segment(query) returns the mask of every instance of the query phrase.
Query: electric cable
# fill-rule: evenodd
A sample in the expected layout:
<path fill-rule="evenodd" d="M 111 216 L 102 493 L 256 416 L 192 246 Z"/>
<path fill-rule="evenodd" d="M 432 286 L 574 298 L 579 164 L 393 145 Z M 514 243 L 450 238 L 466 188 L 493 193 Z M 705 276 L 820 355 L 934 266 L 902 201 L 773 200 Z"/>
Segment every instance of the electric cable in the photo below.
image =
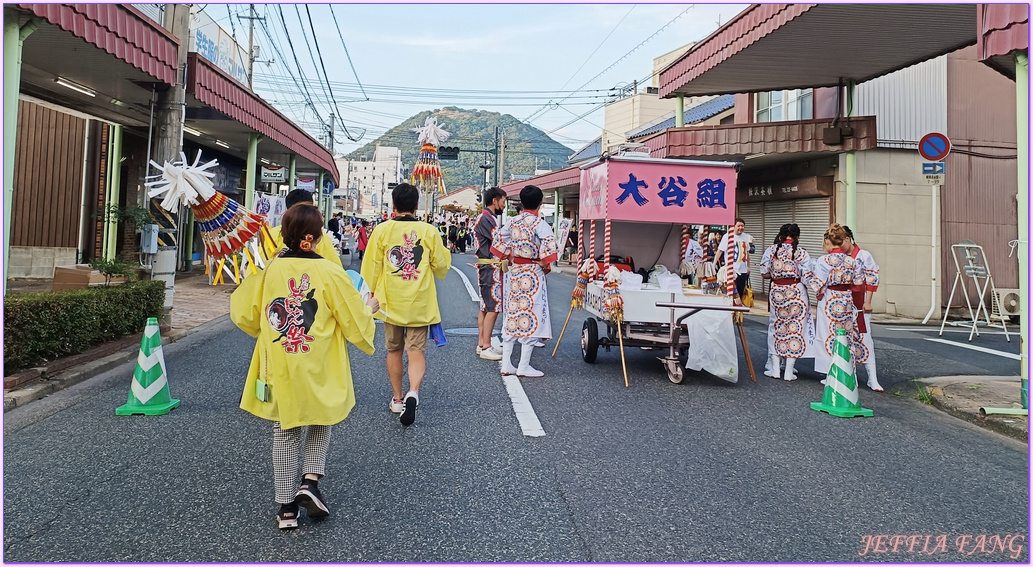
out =
<path fill-rule="evenodd" d="M 329 78 L 325 68 L 324 62 L 318 42 L 317 35 L 311 17 L 310 11 L 306 3 L 306 14 L 308 18 L 310 27 L 313 33 L 313 39 L 319 58 L 320 65 L 328 86 L 329 84 Z M 353 137 L 344 123 L 338 106 L 333 93 L 332 88 L 330 91 L 330 97 L 333 102 L 334 108 L 337 112 L 337 117 L 347 138 L 355 143 L 361 140 L 365 133 L 359 134 L 357 138 Z"/>

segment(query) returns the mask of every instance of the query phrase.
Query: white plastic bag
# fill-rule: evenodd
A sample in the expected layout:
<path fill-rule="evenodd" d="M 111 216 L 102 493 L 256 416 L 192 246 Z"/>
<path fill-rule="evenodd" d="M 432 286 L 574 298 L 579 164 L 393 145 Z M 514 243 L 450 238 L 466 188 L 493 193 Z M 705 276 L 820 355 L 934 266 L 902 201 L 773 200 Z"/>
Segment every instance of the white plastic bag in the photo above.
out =
<path fill-rule="evenodd" d="M 650 273 L 648 282 L 650 285 L 659 286 L 659 276 L 670 272 L 665 266 L 661 264 L 657 264 Z"/>
<path fill-rule="evenodd" d="M 658 284 L 661 291 L 680 292 L 682 282 L 681 277 L 676 274 L 670 273 L 666 273 L 658 276 Z"/>
<path fill-rule="evenodd" d="M 643 282 L 641 274 L 630 272 L 622 271 L 621 274 L 622 281 L 618 288 L 621 290 L 641 290 Z"/>
<path fill-rule="evenodd" d="M 689 345 L 686 364 L 686 368 L 697 371 L 704 370 L 717 377 L 736 384 L 738 376 L 738 357 L 731 313 L 713 310 L 702 310 L 687 318 Z"/>

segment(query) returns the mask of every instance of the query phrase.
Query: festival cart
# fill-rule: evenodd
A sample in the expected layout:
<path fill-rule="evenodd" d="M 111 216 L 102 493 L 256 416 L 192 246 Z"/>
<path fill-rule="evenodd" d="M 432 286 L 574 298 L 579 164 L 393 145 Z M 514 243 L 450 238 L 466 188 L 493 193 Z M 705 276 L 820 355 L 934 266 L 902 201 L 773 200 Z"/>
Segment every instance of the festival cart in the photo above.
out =
<path fill-rule="evenodd" d="M 731 225 L 734 221 L 736 174 L 734 163 L 649 158 L 626 156 L 607 157 L 581 168 L 580 219 L 578 242 L 578 280 L 570 310 L 583 307 L 592 315 L 584 322 L 581 335 L 583 361 L 594 364 L 600 347 L 608 351 L 619 346 L 627 385 L 624 346 L 666 350 L 665 356 L 659 357 L 672 383 L 681 383 L 690 349 L 729 348 L 734 352 L 733 318 L 737 322 L 751 377 L 756 381 L 741 324 L 741 314 L 750 309 L 734 305 L 730 294 L 710 295 L 698 289 L 684 287 L 676 274 L 660 284 L 625 282 L 616 270 L 609 270 L 611 262 L 633 270 L 635 259 L 647 270 L 657 264 L 678 267 L 688 244 L 690 224 Z M 596 227 L 601 223 L 603 236 L 601 261 L 595 263 L 597 246 Z M 717 372 L 704 368 L 726 381 L 737 382 L 737 370 Z M 707 334 L 715 328 L 731 340 L 715 341 L 719 333 Z"/>

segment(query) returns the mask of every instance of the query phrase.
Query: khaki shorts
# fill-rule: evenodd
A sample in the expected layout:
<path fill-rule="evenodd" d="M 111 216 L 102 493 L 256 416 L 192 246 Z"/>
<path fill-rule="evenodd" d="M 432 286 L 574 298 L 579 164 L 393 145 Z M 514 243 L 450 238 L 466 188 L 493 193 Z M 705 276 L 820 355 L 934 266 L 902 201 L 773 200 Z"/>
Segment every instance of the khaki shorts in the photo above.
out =
<path fill-rule="evenodd" d="M 404 346 L 405 351 L 425 351 L 427 346 L 428 331 L 428 327 L 403 327 L 386 323 L 384 324 L 386 349 L 390 352 L 401 350 Z"/>

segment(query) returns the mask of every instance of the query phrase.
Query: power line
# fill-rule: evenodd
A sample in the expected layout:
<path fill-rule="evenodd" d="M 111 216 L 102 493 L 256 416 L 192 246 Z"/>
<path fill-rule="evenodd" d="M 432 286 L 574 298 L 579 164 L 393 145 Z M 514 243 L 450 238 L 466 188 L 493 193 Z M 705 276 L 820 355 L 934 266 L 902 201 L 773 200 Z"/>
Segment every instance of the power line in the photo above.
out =
<path fill-rule="evenodd" d="M 312 102 L 312 98 L 305 83 L 302 69 L 298 61 L 294 47 L 290 37 L 290 33 L 287 28 L 285 19 L 282 12 L 282 7 L 278 5 L 277 8 L 286 37 L 289 46 L 295 63 L 303 79 L 300 86 L 304 89 L 305 95 L 313 111 L 318 119 L 325 124 L 325 123 L 319 115 L 317 110 Z"/>
<path fill-rule="evenodd" d="M 304 43 L 309 54 L 315 72 L 317 77 L 316 81 L 326 98 L 323 99 L 324 104 L 329 108 L 329 97 L 327 96 L 327 88 L 322 81 L 318 79 L 319 71 L 316 62 L 315 56 L 312 50 L 311 42 L 306 40 Z M 297 4 L 294 4 L 297 17 L 298 17 L 302 39 L 306 39 L 305 36 L 304 21 L 303 21 Z M 333 109 L 330 109 L 330 113 L 333 114 Z M 313 28 L 313 36 L 316 34 Z"/>
<path fill-rule="evenodd" d="M 584 67 L 598 51 L 602 46 L 630 14 L 634 10 L 636 6 L 632 4 L 632 7 L 599 44 L 595 49 L 581 65 L 560 88 L 561 90 L 566 87 L 569 83 Z M 554 101 L 550 100 L 550 101 L 537 110 L 528 117 L 524 119 L 526 123 L 538 115 L 542 110 L 550 107 Z"/>
<path fill-rule="evenodd" d="M 688 12 L 696 6 L 690 4 L 688 7 L 652 34 L 598 74 L 590 79 L 578 88 L 583 88 L 597 79 L 629 56 L 666 29 Z M 523 122 L 530 124 L 528 119 Z M 565 125 L 560 127 L 565 127 Z"/>
<path fill-rule="evenodd" d="M 333 11 L 334 4 L 328 4 L 331 13 L 341 41 L 343 48 L 359 87 L 368 102 L 369 98 L 366 94 L 359 79 L 358 75 L 349 53 L 342 33 L 339 27 L 334 10 Z"/>
<path fill-rule="evenodd" d="M 321 53 L 317 38 L 317 34 L 313 25 L 310 12 L 306 3 L 306 14 L 308 18 L 310 27 L 313 33 L 313 42 L 319 55 L 320 66 L 327 84 L 329 87 L 329 79 Z M 344 131 L 346 137 L 353 142 L 358 142 L 363 136 L 365 132 L 361 133 L 358 138 L 353 137 L 345 125 L 343 120 L 340 115 L 340 111 L 331 88 L 330 96 L 337 114 L 337 117 Z"/>

